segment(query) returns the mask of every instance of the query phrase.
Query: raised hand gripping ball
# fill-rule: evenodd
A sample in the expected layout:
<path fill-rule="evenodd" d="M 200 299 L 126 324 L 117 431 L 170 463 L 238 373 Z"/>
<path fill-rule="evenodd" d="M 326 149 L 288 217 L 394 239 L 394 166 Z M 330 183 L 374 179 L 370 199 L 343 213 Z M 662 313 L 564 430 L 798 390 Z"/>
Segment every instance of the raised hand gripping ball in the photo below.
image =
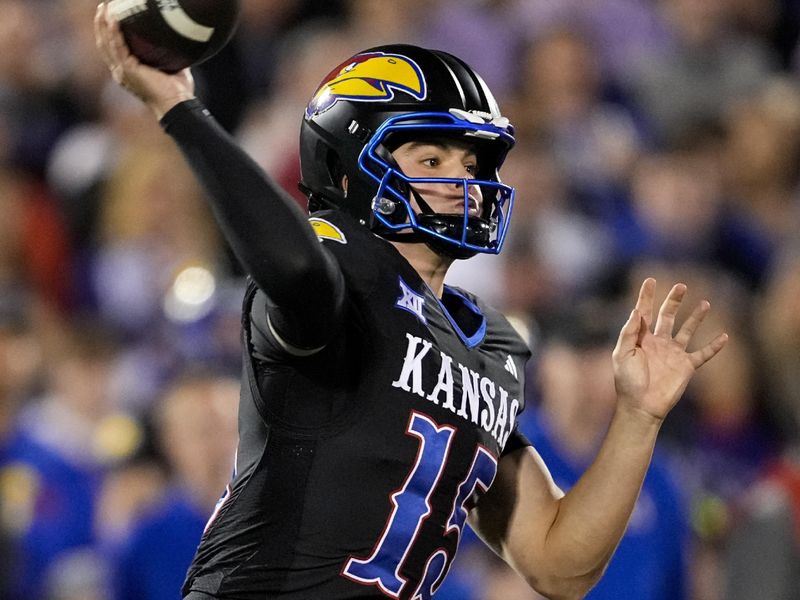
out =
<path fill-rule="evenodd" d="M 174 73 L 188 67 L 197 65 L 213 56 L 226 45 L 235 31 L 239 14 L 239 0 L 109 0 L 108 5 L 109 13 L 120 22 L 121 29 L 130 51 L 143 63 L 169 73 Z"/>

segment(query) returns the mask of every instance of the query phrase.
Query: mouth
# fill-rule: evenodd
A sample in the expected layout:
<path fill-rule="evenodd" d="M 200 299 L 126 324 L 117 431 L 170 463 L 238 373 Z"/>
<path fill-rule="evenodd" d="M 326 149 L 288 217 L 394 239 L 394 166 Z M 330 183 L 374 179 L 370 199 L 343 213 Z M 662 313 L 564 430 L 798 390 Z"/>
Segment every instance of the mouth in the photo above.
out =
<path fill-rule="evenodd" d="M 478 199 L 470 195 L 468 199 L 468 214 L 471 216 L 479 216 L 481 212 L 481 204 Z"/>
<path fill-rule="evenodd" d="M 481 212 L 481 204 L 474 196 L 468 196 L 467 213 L 470 216 L 480 216 Z M 459 215 L 463 215 L 464 207 L 464 200 L 460 198 L 454 205 L 452 205 L 450 214 Z"/>

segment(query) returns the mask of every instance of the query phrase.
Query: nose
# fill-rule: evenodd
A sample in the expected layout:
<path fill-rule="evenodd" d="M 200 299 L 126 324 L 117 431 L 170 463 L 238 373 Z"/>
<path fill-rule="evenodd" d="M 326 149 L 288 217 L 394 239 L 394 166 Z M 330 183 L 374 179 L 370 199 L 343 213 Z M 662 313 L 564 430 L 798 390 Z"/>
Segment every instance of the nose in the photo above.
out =
<path fill-rule="evenodd" d="M 483 205 L 483 198 L 482 191 L 479 185 L 473 184 L 469 184 L 469 180 L 474 179 L 474 175 L 467 178 L 466 186 L 462 181 L 454 182 L 453 186 L 453 190 L 459 201 L 464 201 L 465 193 L 467 197 L 467 210 L 473 214 L 477 214 L 481 212 Z"/>
<path fill-rule="evenodd" d="M 468 197 L 476 199 L 480 203 L 482 203 L 483 197 L 481 188 L 477 185 L 468 185 Z"/>

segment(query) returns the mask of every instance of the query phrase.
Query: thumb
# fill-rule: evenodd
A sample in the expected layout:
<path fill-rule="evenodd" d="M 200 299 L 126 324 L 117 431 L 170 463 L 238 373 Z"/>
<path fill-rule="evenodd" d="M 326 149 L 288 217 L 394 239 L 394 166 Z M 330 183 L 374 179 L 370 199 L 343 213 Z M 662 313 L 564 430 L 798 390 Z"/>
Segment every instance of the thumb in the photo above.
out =
<path fill-rule="evenodd" d="M 639 336 L 643 321 L 640 313 L 638 309 L 634 308 L 621 330 L 612 357 L 617 360 L 634 351 L 639 340 Z"/>

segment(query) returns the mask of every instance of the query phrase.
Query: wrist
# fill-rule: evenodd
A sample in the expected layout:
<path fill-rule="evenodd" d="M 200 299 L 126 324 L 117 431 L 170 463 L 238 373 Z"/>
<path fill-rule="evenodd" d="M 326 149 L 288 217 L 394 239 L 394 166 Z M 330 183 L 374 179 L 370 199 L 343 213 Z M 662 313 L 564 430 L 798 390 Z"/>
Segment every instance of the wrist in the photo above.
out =
<path fill-rule="evenodd" d="M 664 421 L 664 417 L 653 414 L 641 408 L 622 401 L 618 401 L 614 418 L 626 424 L 626 426 L 635 428 L 643 433 L 657 433 Z"/>
<path fill-rule="evenodd" d="M 164 115 L 177 105 L 183 102 L 194 99 L 194 95 L 187 92 L 164 98 L 155 99 L 147 103 L 148 108 L 152 111 L 160 122 Z"/>

